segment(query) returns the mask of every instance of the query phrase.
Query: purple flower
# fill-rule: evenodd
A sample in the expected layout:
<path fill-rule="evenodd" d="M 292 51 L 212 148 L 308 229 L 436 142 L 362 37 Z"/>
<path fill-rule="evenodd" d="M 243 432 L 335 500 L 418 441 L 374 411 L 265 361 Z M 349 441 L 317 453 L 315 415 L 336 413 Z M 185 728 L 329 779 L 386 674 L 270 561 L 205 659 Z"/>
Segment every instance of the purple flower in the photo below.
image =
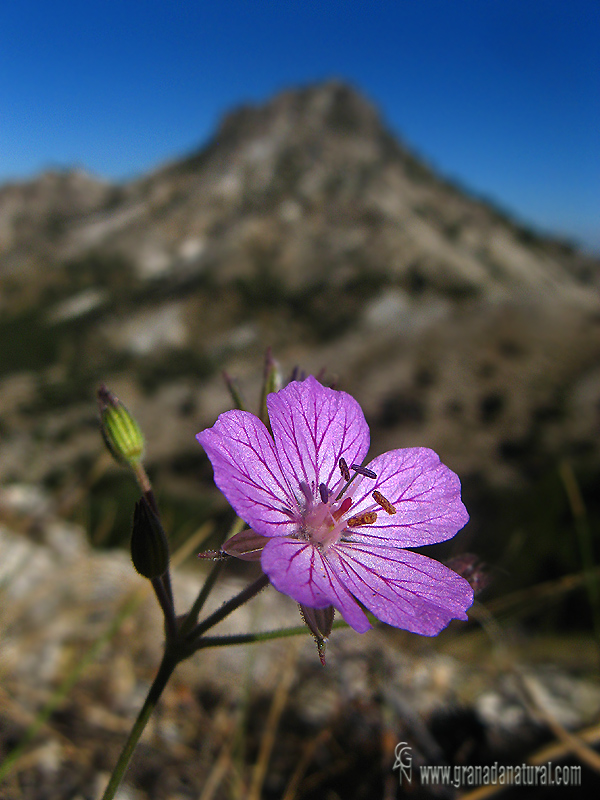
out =
<path fill-rule="evenodd" d="M 214 426 L 196 435 L 212 463 L 216 483 L 237 513 L 252 529 L 228 540 L 223 549 L 244 558 L 253 550 L 273 585 L 305 607 L 323 609 L 333 605 L 356 631 L 364 632 L 371 627 L 362 605 L 385 623 L 424 635 L 435 635 L 453 619 L 465 619 L 474 595 L 468 582 L 441 563 L 406 549 L 448 540 L 467 523 L 468 515 L 460 497 L 460 481 L 428 448 L 393 449 L 361 467 L 369 447 L 369 429 L 359 404 L 347 393 L 323 387 L 312 376 L 269 395 L 267 402 L 273 437 L 259 419 L 251 413 L 235 410 L 221 414 Z"/>

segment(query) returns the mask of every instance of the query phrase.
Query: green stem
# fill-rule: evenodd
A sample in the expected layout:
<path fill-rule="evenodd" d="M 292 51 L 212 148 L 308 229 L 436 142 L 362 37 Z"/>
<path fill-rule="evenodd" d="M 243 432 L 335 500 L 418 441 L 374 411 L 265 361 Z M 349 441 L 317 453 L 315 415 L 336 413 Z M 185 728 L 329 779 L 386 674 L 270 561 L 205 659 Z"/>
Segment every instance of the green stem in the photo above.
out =
<path fill-rule="evenodd" d="M 175 617 L 174 604 L 174 598 L 172 588 L 171 578 L 169 568 L 167 568 L 166 572 L 161 576 L 161 580 L 171 607 L 173 610 L 173 617 Z"/>
<path fill-rule="evenodd" d="M 172 657 L 169 653 L 165 653 L 157 674 L 148 694 L 145 702 L 139 714 L 122 751 L 103 796 L 101 800 L 113 800 L 122 781 L 134 751 L 149 719 L 163 691 L 179 660 Z"/>
<path fill-rule="evenodd" d="M 194 625 L 197 623 L 198 617 L 215 583 L 223 565 L 223 561 L 217 561 L 213 566 L 205 581 L 199 594 L 181 626 L 179 633 L 181 638 L 186 637 L 191 631 Z"/>
<path fill-rule="evenodd" d="M 211 637 L 203 637 L 198 643 L 198 649 L 231 645 L 249 644 L 264 641 L 290 637 L 305 634 L 309 632 L 306 625 L 292 627 L 276 630 L 245 634 L 228 635 Z M 344 620 L 339 620 L 333 624 L 332 629 L 347 628 L 348 624 Z"/>
<path fill-rule="evenodd" d="M 225 603 L 216 611 L 196 626 L 189 635 L 188 641 L 192 647 L 192 653 L 196 648 L 197 641 L 205 631 L 216 625 L 236 609 L 256 595 L 269 584 L 269 577 L 264 574 L 238 594 Z"/>
<path fill-rule="evenodd" d="M 177 626 L 174 608 L 172 600 L 172 596 L 165 587 L 165 584 L 163 580 L 164 576 L 160 576 L 151 580 L 152 585 L 164 615 L 166 634 L 168 640 L 173 641 L 177 634 Z"/>
<path fill-rule="evenodd" d="M 150 480 L 146 471 L 141 462 L 136 463 L 138 464 L 133 465 L 132 469 L 139 487 L 152 510 L 160 520 L 160 514 Z"/>

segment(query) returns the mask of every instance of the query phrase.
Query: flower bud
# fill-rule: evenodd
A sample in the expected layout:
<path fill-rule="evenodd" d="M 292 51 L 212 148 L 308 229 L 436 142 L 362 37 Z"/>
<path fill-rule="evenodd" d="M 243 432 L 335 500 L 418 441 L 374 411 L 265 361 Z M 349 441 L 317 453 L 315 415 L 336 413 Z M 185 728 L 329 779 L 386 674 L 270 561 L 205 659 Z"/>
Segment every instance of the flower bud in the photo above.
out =
<path fill-rule="evenodd" d="M 131 554 L 133 565 L 139 574 L 151 580 L 160 577 L 167 571 L 169 564 L 169 547 L 166 535 L 160 521 L 149 505 L 146 499 L 142 497 L 135 507 L 131 540 Z"/>
<path fill-rule="evenodd" d="M 107 447 L 117 462 L 125 466 L 134 467 L 141 461 L 144 449 L 144 437 L 136 421 L 119 399 L 102 384 L 97 392 L 100 416 L 101 432 Z"/>
<path fill-rule="evenodd" d="M 278 392 L 282 387 L 282 377 L 280 368 L 278 362 L 274 359 L 270 348 L 269 347 L 265 359 L 264 382 L 264 394 L 267 395 L 271 393 Z"/>
<path fill-rule="evenodd" d="M 266 425 L 270 429 L 270 424 L 267 407 L 267 398 L 269 394 L 279 391 L 282 381 L 280 369 L 272 354 L 270 346 L 266 352 L 261 397 L 259 409 L 259 417 Z"/>
<path fill-rule="evenodd" d="M 322 609 L 315 609 L 299 603 L 300 614 L 303 620 L 314 636 L 321 664 L 325 667 L 325 655 L 326 643 L 332 629 L 335 610 L 333 606 L 328 606 Z"/>

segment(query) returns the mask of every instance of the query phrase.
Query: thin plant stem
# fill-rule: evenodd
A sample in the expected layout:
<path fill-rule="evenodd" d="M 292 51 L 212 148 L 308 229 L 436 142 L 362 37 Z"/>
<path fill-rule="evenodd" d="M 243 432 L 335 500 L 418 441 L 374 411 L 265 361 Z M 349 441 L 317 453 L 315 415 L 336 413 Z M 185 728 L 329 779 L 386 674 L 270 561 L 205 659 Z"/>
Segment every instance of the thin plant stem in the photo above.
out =
<path fill-rule="evenodd" d="M 161 577 L 151 581 L 164 614 L 167 635 L 173 637 L 176 632 L 176 619 L 170 573 L 168 569 Z M 152 511 L 160 521 L 160 513 L 149 477 L 143 465 L 139 462 L 133 466 L 133 470 L 137 483 Z"/>
<path fill-rule="evenodd" d="M 216 611 L 196 626 L 189 635 L 188 640 L 191 644 L 193 640 L 197 640 L 201 637 L 203 633 L 216 625 L 236 609 L 256 595 L 269 584 L 269 579 L 267 575 L 263 574 L 255 581 L 235 596 L 225 603 Z"/>
<path fill-rule="evenodd" d="M 125 744 L 102 799 L 103 800 L 113 800 L 116 792 L 122 781 L 132 756 L 147 723 L 166 685 L 178 663 L 188 657 L 197 650 L 202 633 L 215 625 L 244 603 L 252 598 L 268 585 L 269 581 L 267 575 L 263 575 L 225 604 L 193 629 L 185 640 L 177 631 L 174 639 L 167 642 L 167 647 L 157 674 Z M 206 592 L 202 591 L 199 596 L 208 595 L 210 584 Z"/>
<path fill-rule="evenodd" d="M 103 796 L 101 800 L 113 800 L 119 787 L 122 782 L 135 749 L 150 717 L 166 685 L 178 663 L 178 659 L 174 657 L 167 651 L 164 656 L 156 676 L 122 751 Z"/>
<path fill-rule="evenodd" d="M 237 409 L 242 410 L 247 410 L 241 394 L 234 380 L 227 371 L 223 370 L 222 375 L 228 390 Z"/>
<path fill-rule="evenodd" d="M 180 630 L 180 634 L 183 638 L 190 633 L 193 627 L 197 622 L 200 613 L 219 575 L 223 565 L 223 561 L 217 561 L 213 566 L 204 583 L 201 590 L 181 626 Z"/>
<path fill-rule="evenodd" d="M 172 588 L 171 577 L 169 567 L 166 571 L 161 577 L 161 581 L 165 591 L 166 595 L 170 601 L 170 605 L 173 611 L 173 617 L 175 617 L 174 602 L 174 598 Z"/>
<path fill-rule="evenodd" d="M 152 585 L 164 615 L 166 635 L 168 640 L 173 640 L 177 634 L 177 624 L 173 604 L 170 599 L 161 576 L 151 580 Z"/>
<path fill-rule="evenodd" d="M 136 464 L 132 468 L 139 487 L 151 508 L 154 513 L 160 518 L 160 514 L 156 500 L 149 477 L 141 462 Z"/>
<path fill-rule="evenodd" d="M 203 637 L 198 643 L 197 649 L 233 645 L 250 644 L 265 641 L 304 635 L 308 632 L 306 625 L 302 625 L 276 630 L 245 634 L 239 634 L 209 637 Z M 336 629 L 347 628 L 348 624 L 342 620 L 338 620 L 332 625 L 332 630 Z"/>

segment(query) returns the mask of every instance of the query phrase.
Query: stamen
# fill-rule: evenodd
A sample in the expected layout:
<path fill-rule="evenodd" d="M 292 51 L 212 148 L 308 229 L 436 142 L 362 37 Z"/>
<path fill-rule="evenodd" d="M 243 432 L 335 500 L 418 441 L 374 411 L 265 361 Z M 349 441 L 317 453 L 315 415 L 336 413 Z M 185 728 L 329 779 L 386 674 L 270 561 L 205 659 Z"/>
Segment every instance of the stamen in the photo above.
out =
<path fill-rule="evenodd" d="M 308 485 L 305 481 L 300 481 L 299 486 L 307 502 L 311 503 L 313 496 Z"/>
<path fill-rule="evenodd" d="M 340 506 L 337 510 L 333 512 L 332 516 L 336 521 L 340 519 L 351 507 L 353 502 L 351 497 L 346 497 L 342 502 Z"/>
<path fill-rule="evenodd" d="M 377 477 L 376 473 L 369 469 L 356 464 L 351 465 L 354 471 L 354 475 L 351 476 L 347 463 L 344 458 L 340 458 L 338 463 L 343 477 L 346 482 L 338 494 L 336 500 L 340 499 L 354 480 L 359 475 L 373 479 Z"/>
<path fill-rule="evenodd" d="M 328 501 L 329 495 L 329 491 L 327 487 L 324 483 L 320 483 L 322 484 L 319 484 L 319 490 L 321 499 L 323 503 L 327 503 Z"/>
<path fill-rule="evenodd" d="M 347 463 L 342 456 L 339 460 L 339 466 L 342 476 L 345 481 L 349 481 L 351 476 L 350 477 L 350 472 Z"/>
<path fill-rule="evenodd" d="M 377 477 L 376 473 L 369 469 L 356 464 L 352 464 L 351 467 L 357 473 L 363 476 L 373 479 Z"/>
<path fill-rule="evenodd" d="M 396 514 L 396 508 L 377 490 L 372 493 L 372 496 L 377 503 L 390 515 Z"/>
<path fill-rule="evenodd" d="M 350 518 L 346 523 L 348 527 L 357 527 L 372 524 L 376 521 L 377 517 L 377 512 L 364 512 L 360 514 Z"/>

